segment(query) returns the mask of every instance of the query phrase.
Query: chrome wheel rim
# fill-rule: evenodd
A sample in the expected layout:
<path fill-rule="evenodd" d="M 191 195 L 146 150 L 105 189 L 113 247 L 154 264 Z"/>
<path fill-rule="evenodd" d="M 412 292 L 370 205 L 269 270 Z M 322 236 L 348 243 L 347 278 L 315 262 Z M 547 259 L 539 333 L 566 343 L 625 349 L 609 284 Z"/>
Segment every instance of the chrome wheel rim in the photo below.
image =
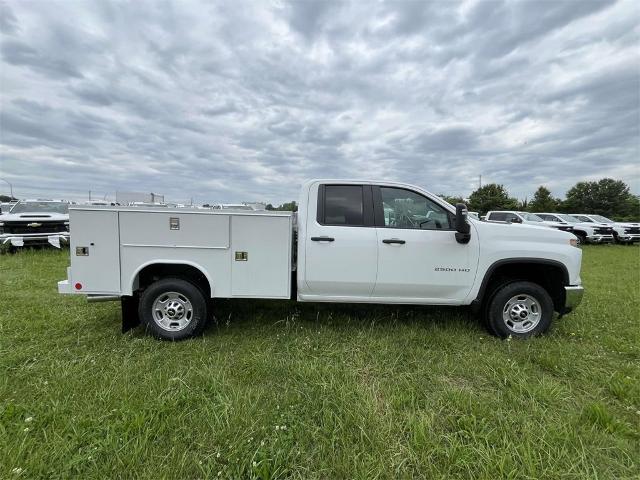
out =
<path fill-rule="evenodd" d="M 527 294 L 521 294 L 513 297 L 507 301 L 503 309 L 503 320 L 508 329 L 515 333 L 527 333 L 534 329 L 540 322 L 542 315 L 541 306 L 537 299 Z"/>
<path fill-rule="evenodd" d="M 173 332 L 181 330 L 190 324 L 193 317 L 193 308 L 191 303 L 185 295 L 177 292 L 164 292 L 156 297 L 152 307 L 152 315 L 155 322 L 158 326 L 164 330 Z"/>

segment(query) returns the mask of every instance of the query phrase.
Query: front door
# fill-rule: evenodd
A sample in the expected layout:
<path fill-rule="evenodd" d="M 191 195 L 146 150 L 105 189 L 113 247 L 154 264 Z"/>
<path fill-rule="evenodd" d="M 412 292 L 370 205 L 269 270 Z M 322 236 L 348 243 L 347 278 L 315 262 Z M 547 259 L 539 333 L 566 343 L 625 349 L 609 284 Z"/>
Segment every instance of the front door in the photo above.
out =
<path fill-rule="evenodd" d="M 476 235 L 472 235 L 471 241 L 467 244 L 460 244 L 455 240 L 454 216 L 435 201 L 419 193 L 407 189 L 394 187 L 374 186 L 373 190 L 376 232 L 378 244 L 378 272 L 373 297 L 393 298 L 396 302 L 405 300 L 409 302 L 421 300 L 439 303 L 457 303 L 466 297 L 473 285 L 477 267 L 479 249 Z"/>
<path fill-rule="evenodd" d="M 305 279 L 309 294 L 327 297 L 370 297 L 376 278 L 378 248 L 376 230 L 373 224 L 373 213 L 372 190 L 370 185 L 327 185 L 319 185 L 317 200 L 308 202 L 307 223 L 305 245 Z"/>

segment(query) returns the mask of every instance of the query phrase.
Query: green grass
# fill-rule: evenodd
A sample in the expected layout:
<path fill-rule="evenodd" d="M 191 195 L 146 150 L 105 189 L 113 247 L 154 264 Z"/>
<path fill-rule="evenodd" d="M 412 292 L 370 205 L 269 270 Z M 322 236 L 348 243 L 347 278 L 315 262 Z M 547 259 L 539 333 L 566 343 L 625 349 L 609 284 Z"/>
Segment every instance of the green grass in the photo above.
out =
<path fill-rule="evenodd" d="M 528 341 L 504 341 L 488 336 L 466 309 L 311 305 L 288 302 L 218 301 L 216 321 L 201 338 L 176 344 L 156 341 L 139 330 L 121 335 L 119 303 L 87 304 L 83 298 L 57 295 L 55 281 L 64 278 L 69 252 L 31 251 L 0 257 L 0 478 L 390 478 L 520 478 L 619 479 L 640 477 L 640 256 L 638 247 L 596 246 L 584 248 L 583 280 L 588 292 L 578 311 L 555 322 L 551 334 Z"/>

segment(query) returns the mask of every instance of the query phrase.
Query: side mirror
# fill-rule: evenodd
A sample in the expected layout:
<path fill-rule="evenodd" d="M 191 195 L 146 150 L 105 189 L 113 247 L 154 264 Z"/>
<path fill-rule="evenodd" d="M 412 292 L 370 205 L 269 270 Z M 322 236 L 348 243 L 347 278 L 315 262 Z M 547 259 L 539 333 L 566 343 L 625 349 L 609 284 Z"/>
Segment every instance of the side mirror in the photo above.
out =
<path fill-rule="evenodd" d="M 469 242 L 471 237 L 470 232 L 470 226 L 467 220 L 468 211 L 466 205 L 459 202 L 456 206 L 455 227 L 456 231 L 455 238 L 458 243 L 465 244 Z"/>

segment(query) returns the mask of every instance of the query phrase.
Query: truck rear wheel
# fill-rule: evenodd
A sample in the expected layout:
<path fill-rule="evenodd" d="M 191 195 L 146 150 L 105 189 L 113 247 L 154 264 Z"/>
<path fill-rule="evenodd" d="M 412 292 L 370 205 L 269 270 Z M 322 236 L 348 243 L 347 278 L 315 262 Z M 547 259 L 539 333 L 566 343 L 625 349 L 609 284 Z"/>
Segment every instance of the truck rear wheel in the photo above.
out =
<path fill-rule="evenodd" d="M 544 333 L 549 329 L 553 317 L 554 309 L 552 300 L 548 292 L 538 284 L 525 281 L 515 281 L 504 285 L 498 288 L 488 302 L 485 312 L 487 326 L 491 332 L 502 338 L 510 337 L 521 338 L 527 338 Z"/>
<path fill-rule="evenodd" d="M 165 278 L 155 282 L 145 289 L 140 298 L 138 314 L 141 322 L 152 335 L 159 339 L 175 341 L 193 337 L 201 333 L 206 325 L 208 316 L 207 301 L 202 290 L 192 283 L 182 278 Z"/>

